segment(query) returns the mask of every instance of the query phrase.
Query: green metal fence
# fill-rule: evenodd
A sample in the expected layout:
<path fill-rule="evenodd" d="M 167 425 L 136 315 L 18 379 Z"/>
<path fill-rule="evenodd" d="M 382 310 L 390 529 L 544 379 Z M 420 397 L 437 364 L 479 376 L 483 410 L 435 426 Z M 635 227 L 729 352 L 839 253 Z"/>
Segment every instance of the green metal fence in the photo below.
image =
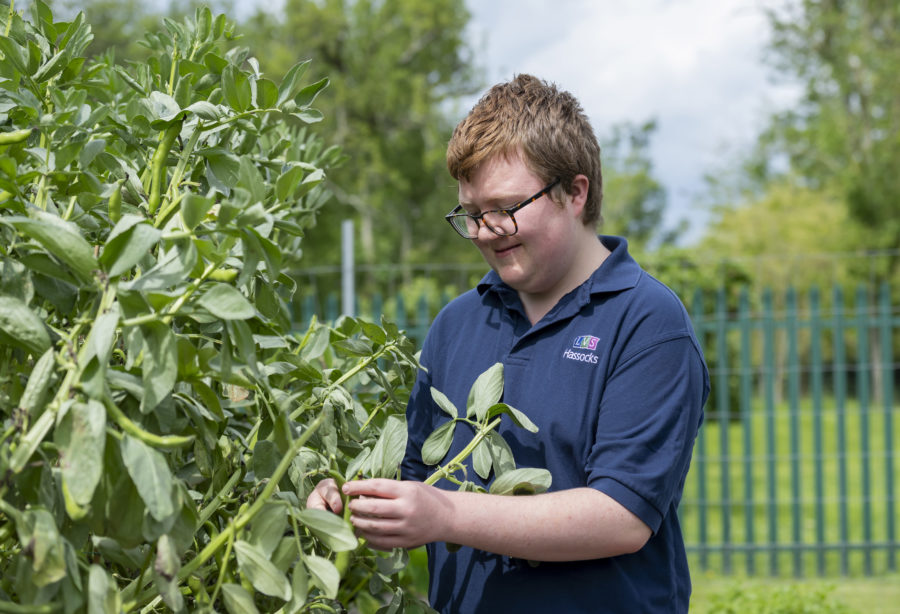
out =
<path fill-rule="evenodd" d="M 887 285 L 871 288 L 789 291 L 780 295 L 767 291 L 722 289 L 713 294 L 697 292 L 688 307 L 710 368 L 712 391 L 679 511 L 693 569 L 734 573 L 805 576 L 872 575 L 896 571 L 900 543 L 897 533 L 898 454 L 894 446 L 900 439 L 900 407 L 895 403 L 900 366 L 896 363 L 900 317 Z M 436 310 L 450 299 L 447 293 L 430 286 L 417 295 L 372 296 L 362 302 L 359 312 L 377 320 L 383 312 L 421 342 Z M 312 296 L 303 300 L 303 320 L 315 312 L 329 320 L 337 316 L 339 300 L 333 295 L 320 305 Z"/>
<path fill-rule="evenodd" d="M 719 292 L 712 312 L 701 294 L 694 298 L 692 319 L 709 361 L 713 388 L 706 424 L 699 435 L 681 509 L 688 550 L 696 569 L 778 575 L 876 574 L 896 571 L 899 546 L 897 531 L 898 456 L 894 443 L 900 440 L 900 408 L 895 403 L 898 366 L 895 361 L 900 320 L 887 285 L 876 289 L 860 287 L 846 297 L 843 288 L 834 288 L 824 297 L 817 288 L 801 295 L 791 290 L 780 298 L 767 291 L 753 298 L 743 289 L 732 306 L 724 290 Z"/>

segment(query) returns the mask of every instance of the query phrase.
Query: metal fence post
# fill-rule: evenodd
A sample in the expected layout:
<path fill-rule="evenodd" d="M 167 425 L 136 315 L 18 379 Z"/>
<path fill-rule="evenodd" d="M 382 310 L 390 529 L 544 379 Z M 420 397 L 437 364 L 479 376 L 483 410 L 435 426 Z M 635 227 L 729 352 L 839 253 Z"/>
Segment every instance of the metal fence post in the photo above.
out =
<path fill-rule="evenodd" d="M 342 245 L 342 314 L 351 317 L 355 316 L 356 308 L 354 258 L 354 225 L 352 220 L 344 220 L 341 227 Z"/>

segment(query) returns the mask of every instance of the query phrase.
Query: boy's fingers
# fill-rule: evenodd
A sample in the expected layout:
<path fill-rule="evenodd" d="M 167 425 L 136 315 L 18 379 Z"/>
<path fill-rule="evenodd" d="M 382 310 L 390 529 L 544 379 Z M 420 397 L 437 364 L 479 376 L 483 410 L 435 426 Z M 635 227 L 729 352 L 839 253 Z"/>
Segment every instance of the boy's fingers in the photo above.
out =
<path fill-rule="evenodd" d="M 351 496 L 355 496 L 366 495 L 376 497 L 391 497 L 396 496 L 401 482 L 380 478 L 349 481 L 344 484 L 343 489 L 344 494 Z"/>

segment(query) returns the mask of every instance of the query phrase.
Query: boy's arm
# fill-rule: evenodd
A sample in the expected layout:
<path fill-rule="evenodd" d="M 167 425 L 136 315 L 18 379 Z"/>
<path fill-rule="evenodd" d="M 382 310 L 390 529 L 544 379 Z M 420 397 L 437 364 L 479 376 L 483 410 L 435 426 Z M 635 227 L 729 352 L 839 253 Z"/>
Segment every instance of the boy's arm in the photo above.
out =
<path fill-rule="evenodd" d="M 569 561 L 609 557 L 638 551 L 651 536 L 650 527 L 610 497 L 592 488 L 580 488 L 529 496 L 504 496 L 443 490 L 417 482 L 373 479 L 346 483 L 343 491 L 351 497 L 351 521 L 359 534 L 374 548 L 414 547 L 436 541 L 454 543 L 513 557 L 539 561 Z M 309 506 L 340 512 L 340 497 L 333 484 L 322 483 L 310 497 Z"/>

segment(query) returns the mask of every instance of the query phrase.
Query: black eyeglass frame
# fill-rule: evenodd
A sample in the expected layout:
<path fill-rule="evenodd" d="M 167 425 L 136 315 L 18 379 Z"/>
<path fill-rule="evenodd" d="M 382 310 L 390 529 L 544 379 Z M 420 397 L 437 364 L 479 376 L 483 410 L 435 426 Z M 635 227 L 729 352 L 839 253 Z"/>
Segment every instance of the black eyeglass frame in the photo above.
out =
<path fill-rule="evenodd" d="M 560 178 L 556 178 L 552 182 L 530 197 L 511 207 L 486 211 L 478 214 L 460 213 L 463 209 L 462 205 L 457 205 L 445 218 L 457 234 L 467 239 L 472 239 L 477 237 L 477 231 L 483 223 L 490 231 L 499 236 L 514 236 L 518 231 L 518 226 L 514 214 L 529 204 L 534 202 L 552 190 L 556 185 L 560 183 Z M 485 215 L 503 213 L 507 214 L 513 223 L 514 229 L 513 233 L 505 233 L 499 232 L 483 219 Z M 465 217 L 472 218 L 476 223 L 476 234 L 471 236 L 462 232 L 454 222 L 454 218 L 463 218 Z"/>

